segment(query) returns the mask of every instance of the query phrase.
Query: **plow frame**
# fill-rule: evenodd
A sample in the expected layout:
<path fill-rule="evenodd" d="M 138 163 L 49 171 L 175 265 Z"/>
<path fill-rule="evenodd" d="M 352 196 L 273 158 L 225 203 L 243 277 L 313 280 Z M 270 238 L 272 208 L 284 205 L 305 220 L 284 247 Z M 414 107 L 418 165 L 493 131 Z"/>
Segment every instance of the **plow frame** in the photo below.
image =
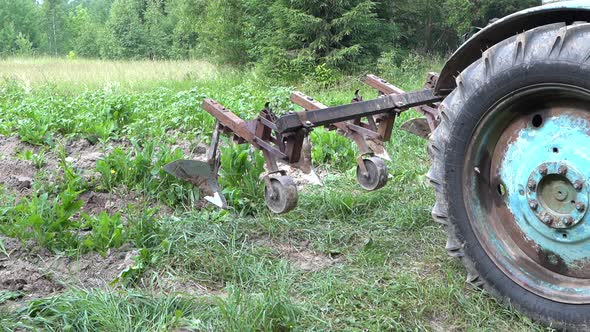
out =
<path fill-rule="evenodd" d="M 321 127 L 332 130 L 354 142 L 360 152 L 357 158 L 357 180 L 363 189 L 374 190 L 381 188 L 386 184 L 388 176 L 387 166 L 383 160 L 391 160 L 384 144 L 392 139 L 392 133 L 396 120 L 401 113 L 414 108 L 425 117 L 411 120 L 401 127 L 421 137 L 427 137 L 439 124 L 439 103 L 444 97 L 435 93 L 438 77 L 436 73 L 429 73 L 424 88 L 417 91 L 407 92 L 374 75 L 367 75 L 363 82 L 378 91 L 378 98 L 365 101 L 357 89 L 350 104 L 331 107 L 325 105 L 311 97 L 297 91 L 292 93 L 290 101 L 304 109 L 299 112 L 291 111 L 281 117 L 277 116 L 268 102 L 254 120 L 244 120 L 218 102 L 210 98 L 204 99 L 202 107 L 216 119 L 216 127 L 207 156 L 207 164 L 211 170 L 208 181 L 216 183 L 210 187 L 216 196 L 222 199 L 208 200 L 223 208 L 227 207 L 217 181 L 218 159 L 218 143 L 220 134 L 229 135 L 236 144 L 249 144 L 262 151 L 266 165 L 266 172 L 263 176 L 265 184 L 265 195 L 268 207 L 275 213 L 287 212 L 296 206 L 297 192 L 294 182 L 279 166 L 279 161 L 312 175 L 321 184 L 313 169 L 309 134 L 314 128 Z M 198 173 L 191 170 L 180 170 L 170 167 L 174 175 L 187 179 L 186 174 Z M 203 168 L 201 164 L 195 163 L 194 169 Z"/>

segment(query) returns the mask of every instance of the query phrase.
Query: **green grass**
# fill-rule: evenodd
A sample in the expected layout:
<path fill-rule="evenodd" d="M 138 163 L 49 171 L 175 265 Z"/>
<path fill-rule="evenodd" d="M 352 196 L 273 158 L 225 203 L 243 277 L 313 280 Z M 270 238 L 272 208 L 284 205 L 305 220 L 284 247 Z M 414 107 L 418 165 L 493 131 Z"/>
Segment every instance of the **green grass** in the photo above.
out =
<path fill-rule="evenodd" d="M 445 255 L 445 230 L 431 221 L 430 210 L 435 199 L 424 178 L 429 166 L 425 141 L 396 129 L 393 141 L 387 146 L 394 159 L 389 165 L 392 178 L 389 185 L 374 194 L 360 190 L 354 181 L 354 145 L 330 132 L 319 130 L 312 135 L 318 167 L 328 172 L 324 187 L 306 187 L 300 195 L 299 208 L 284 216 L 273 216 L 263 208 L 257 170 L 260 166 L 260 155 L 249 156 L 248 150 L 230 145 L 224 148 L 225 187 L 232 202 L 233 210 L 195 209 L 193 204 L 200 194 L 160 172 L 164 162 L 183 156 L 181 152 L 166 148 L 181 141 L 207 142 L 214 121 L 198 105 L 205 96 L 215 98 L 243 117 L 253 117 L 268 99 L 284 111 L 292 107 L 287 103 L 290 90 L 297 87 L 330 106 L 349 102 L 356 87 L 362 86 L 357 79 L 347 78 L 327 88 L 310 81 L 292 87 L 258 76 L 256 70 L 244 71 L 217 69 L 207 64 L 208 75 L 162 81 L 137 78 L 113 89 L 102 89 L 99 82 L 82 83 L 94 87 L 81 91 L 72 86 L 75 78 L 42 84 L 31 89 L 12 79 L 0 86 L 0 132 L 42 146 L 45 154 L 59 150 L 61 141 L 81 137 L 108 145 L 123 139 L 132 143 L 113 150 L 96 167 L 100 176 L 96 183 L 78 182 L 81 177 L 75 174 L 58 182 L 37 178 L 33 198 L 18 203 L 3 196 L 3 213 L 33 213 L 37 207 L 44 213 L 59 213 L 55 206 L 39 200 L 44 192 L 51 192 L 46 200 L 57 199 L 69 188 L 140 194 L 142 203 L 121 212 L 125 223 L 115 215 L 88 216 L 83 226 L 92 225 L 89 238 L 79 239 L 67 213 L 41 219 L 60 221 L 68 243 L 53 244 L 54 237 L 36 239 L 38 243 L 62 253 L 69 245 L 78 254 L 80 244 L 87 244 L 86 249 L 102 252 L 125 242 L 142 252 L 133 267 L 122 275 L 122 281 L 107 289 L 70 289 L 56 296 L 0 307 L 0 330 L 93 331 L 327 331 L 519 331 L 544 330 L 521 315 L 501 305 L 483 291 L 469 288 L 465 283 L 466 273 L 457 261 Z M 419 88 L 428 70 L 437 70 L 440 63 L 422 58 L 391 67 L 381 64 L 381 75 L 407 90 Z M 25 240 L 26 218 L 1 218 L 0 232 Z M 161 217 L 150 206 L 165 203 L 175 211 Z M 300 257 L 321 262 L 322 268 L 303 269 Z M 44 60 L 38 64 L 44 71 L 63 64 Z M 0 304 L 18 295 L 0 292 Z M 375 92 L 363 86 L 361 93 L 367 98 L 375 97 Z M 244 162 L 253 157 L 259 167 L 247 168 Z M 35 154 L 23 152 L 20 157 L 31 161 Z M 160 286 L 175 281 L 175 291 Z M 410 111 L 397 123 L 417 115 Z M 32 204 L 29 209 L 15 209 L 20 204 Z M 33 162 L 42 166 L 47 155 Z M 195 290 L 186 284 L 200 285 Z"/>

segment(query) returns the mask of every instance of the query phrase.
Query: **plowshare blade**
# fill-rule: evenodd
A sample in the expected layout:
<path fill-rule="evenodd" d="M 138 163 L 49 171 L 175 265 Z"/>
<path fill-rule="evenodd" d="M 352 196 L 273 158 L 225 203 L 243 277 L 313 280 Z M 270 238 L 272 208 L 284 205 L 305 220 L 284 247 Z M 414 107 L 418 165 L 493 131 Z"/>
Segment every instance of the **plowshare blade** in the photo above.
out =
<path fill-rule="evenodd" d="M 423 138 L 427 138 L 431 132 L 430 128 L 426 119 L 424 118 L 417 118 L 408 121 L 401 125 L 401 129 L 405 131 L 413 134 Z"/>
<path fill-rule="evenodd" d="M 228 207 L 227 202 L 223 194 L 222 193 L 217 180 L 215 179 L 209 179 L 208 183 L 213 193 L 213 196 L 206 196 L 205 199 L 212 204 L 222 209 L 227 209 Z"/>
<path fill-rule="evenodd" d="M 315 185 L 322 186 L 324 185 L 323 182 L 317 174 L 313 168 L 310 173 L 303 173 L 305 174 L 304 176 L 306 180 L 310 183 Z"/>
<path fill-rule="evenodd" d="M 376 142 L 371 140 L 367 141 L 367 142 L 369 146 L 373 151 L 375 156 L 387 161 L 392 161 L 391 157 L 390 156 L 386 150 L 383 144 L 383 142 Z"/>
<path fill-rule="evenodd" d="M 179 179 L 196 185 L 200 179 L 206 179 L 207 182 L 214 196 L 206 196 L 205 199 L 211 203 L 223 209 L 227 208 L 227 203 L 221 191 L 220 186 L 217 180 L 217 175 L 213 173 L 213 169 L 209 163 L 195 160 L 178 160 L 164 166 L 165 171 Z"/>
<path fill-rule="evenodd" d="M 382 152 L 376 152 L 375 155 L 376 156 L 384 160 L 388 161 L 392 161 L 391 157 L 390 156 L 387 151 L 383 150 Z"/>
<path fill-rule="evenodd" d="M 177 160 L 164 166 L 165 171 L 174 176 L 184 181 L 191 182 L 195 180 L 199 177 L 202 177 L 208 179 L 214 176 L 211 166 L 206 162 L 194 160 Z"/>

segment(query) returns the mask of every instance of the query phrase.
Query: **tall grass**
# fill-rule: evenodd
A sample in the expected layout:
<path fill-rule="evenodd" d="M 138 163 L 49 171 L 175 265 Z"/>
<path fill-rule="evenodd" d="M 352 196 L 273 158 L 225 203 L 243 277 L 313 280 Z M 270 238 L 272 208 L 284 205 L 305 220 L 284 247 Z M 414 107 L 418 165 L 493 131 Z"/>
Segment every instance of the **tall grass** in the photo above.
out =
<path fill-rule="evenodd" d="M 23 82 L 30 87 L 37 87 L 48 84 L 62 86 L 91 88 L 115 86 L 119 85 L 128 88 L 135 88 L 152 85 L 156 82 L 169 81 L 184 81 L 208 79 L 213 79 L 220 73 L 217 67 L 205 61 L 151 61 L 147 60 L 137 61 L 116 61 L 42 57 L 38 58 L 9 58 L 0 60 L 0 77 L 19 80 Z"/>

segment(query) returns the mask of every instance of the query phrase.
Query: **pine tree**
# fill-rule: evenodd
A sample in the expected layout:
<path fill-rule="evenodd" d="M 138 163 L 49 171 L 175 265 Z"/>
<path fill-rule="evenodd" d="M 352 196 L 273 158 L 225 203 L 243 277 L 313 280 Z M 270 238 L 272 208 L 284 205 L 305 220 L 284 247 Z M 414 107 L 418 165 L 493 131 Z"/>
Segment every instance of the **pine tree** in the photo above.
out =
<path fill-rule="evenodd" d="M 379 53 L 379 22 L 377 18 L 375 2 L 369 0 L 327 1 L 295 0 L 277 0 L 271 9 L 274 32 L 266 42 L 268 46 L 267 55 L 272 61 L 266 62 L 272 66 L 287 66 L 286 70 L 307 71 L 318 65 L 323 64 L 336 68 L 350 68 L 366 59 L 370 59 Z"/>

